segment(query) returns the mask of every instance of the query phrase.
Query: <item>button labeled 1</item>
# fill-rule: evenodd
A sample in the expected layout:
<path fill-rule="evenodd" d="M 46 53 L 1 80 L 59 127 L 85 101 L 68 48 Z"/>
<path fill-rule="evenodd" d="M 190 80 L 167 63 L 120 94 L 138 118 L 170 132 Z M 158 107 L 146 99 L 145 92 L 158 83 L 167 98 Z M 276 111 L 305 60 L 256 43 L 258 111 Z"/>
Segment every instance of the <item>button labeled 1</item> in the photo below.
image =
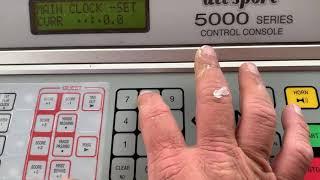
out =
<path fill-rule="evenodd" d="M 69 178 L 70 174 L 70 168 L 71 164 L 70 161 L 52 161 L 51 163 L 50 170 L 50 174 L 49 179 L 52 180 L 60 180 L 64 178 L 65 177 Z"/>
<path fill-rule="evenodd" d="M 130 156 L 134 155 L 135 151 L 136 138 L 135 134 L 131 133 L 130 134 L 118 133 L 119 134 L 115 134 L 113 142 L 113 154 L 117 156 Z"/>
<path fill-rule="evenodd" d="M 0 111 L 11 111 L 13 109 L 16 97 L 16 94 L 14 93 L 0 93 Z"/>
<path fill-rule="evenodd" d="M 102 95 L 99 93 L 85 93 L 84 95 L 83 106 L 83 110 L 88 111 L 99 111 L 101 109 L 102 99 Z"/>

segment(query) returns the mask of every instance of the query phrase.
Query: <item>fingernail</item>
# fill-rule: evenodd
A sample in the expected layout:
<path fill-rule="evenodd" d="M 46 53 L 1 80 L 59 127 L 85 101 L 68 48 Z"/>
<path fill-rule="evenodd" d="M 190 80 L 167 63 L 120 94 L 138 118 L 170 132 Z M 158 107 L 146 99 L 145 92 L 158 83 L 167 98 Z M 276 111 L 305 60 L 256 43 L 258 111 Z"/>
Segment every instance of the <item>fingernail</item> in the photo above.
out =
<path fill-rule="evenodd" d="M 149 94 L 154 92 L 148 90 L 144 90 L 140 92 L 140 95 Z"/>
<path fill-rule="evenodd" d="M 216 56 L 215 50 L 210 46 L 206 45 L 203 46 L 199 49 L 201 57 L 202 56 Z"/>
<path fill-rule="evenodd" d="M 295 112 L 301 116 L 303 116 L 301 108 L 297 105 L 296 104 L 292 104 L 292 106 L 291 106 Z"/>
<path fill-rule="evenodd" d="M 255 64 L 251 63 L 246 63 L 246 66 L 248 70 L 249 71 L 255 74 L 259 74 L 259 71 Z"/>

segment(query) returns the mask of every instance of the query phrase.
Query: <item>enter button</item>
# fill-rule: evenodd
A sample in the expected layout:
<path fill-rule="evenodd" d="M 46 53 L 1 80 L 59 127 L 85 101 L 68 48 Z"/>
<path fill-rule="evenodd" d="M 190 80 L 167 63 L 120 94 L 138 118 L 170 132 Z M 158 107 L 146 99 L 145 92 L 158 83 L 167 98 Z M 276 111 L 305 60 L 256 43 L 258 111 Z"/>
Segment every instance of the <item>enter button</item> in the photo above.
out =
<path fill-rule="evenodd" d="M 300 106 L 300 108 L 305 109 L 318 109 L 319 107 L 319 101 L 317 91 L 314 87 L 287 87 L 285 90 L 286 97 L 286 101 L 287 105 L 291 104 L 295 104 Z"/>

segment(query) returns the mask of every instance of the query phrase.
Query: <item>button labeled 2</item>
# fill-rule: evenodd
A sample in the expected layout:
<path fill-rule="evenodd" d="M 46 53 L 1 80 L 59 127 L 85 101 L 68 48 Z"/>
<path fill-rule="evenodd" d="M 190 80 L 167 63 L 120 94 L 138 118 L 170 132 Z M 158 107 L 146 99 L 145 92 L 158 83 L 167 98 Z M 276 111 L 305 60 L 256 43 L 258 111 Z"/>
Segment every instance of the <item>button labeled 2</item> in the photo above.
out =
<path fill-rule="evenodd" d="M 301 109 L 318 109 L 319 107 L 319 101 L 317 91 L 314 87 L 287 87 L 285 90 L 286 100 L 287 104 L 294 104 L 299 105 Z"/>

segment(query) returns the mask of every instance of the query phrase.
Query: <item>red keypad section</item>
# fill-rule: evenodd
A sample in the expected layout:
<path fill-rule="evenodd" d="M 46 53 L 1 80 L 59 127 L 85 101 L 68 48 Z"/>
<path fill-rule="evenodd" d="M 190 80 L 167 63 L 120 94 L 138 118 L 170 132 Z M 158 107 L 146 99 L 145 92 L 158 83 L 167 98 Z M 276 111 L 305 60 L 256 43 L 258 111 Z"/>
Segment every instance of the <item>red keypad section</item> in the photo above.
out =
<path fill-rule="evenodd" d="M 320 179 L 320 158 L 314 158 L 312 161 L 312 162 L 308 170 L 307 174 L 306 174 L 304 179 L 307 180 L 315 180 Z"/>
<path fill-rule="evenodd" d="M 67 88 L 63 87 L 49 88 L 44 88 L 39 91 L 38 98 L 33 121 L 33 127 L 31 131 L 27 154 L 24 167 L 23 180 L 30 179 L 41 179 L 45 180 L 52 179 L 60 179 L 64 177 L 69 177 L 72 172 L 80 171 L 77 169 L 73 169 L 72 164 L 85 161 L 87 157 L 91 163 L 93 158 L 98 164 L 99 146 L 103 116 L 105 93 L 105 89 L 101 87 L 85 87 L 77 86 L 77 88 Z M 91 166 L 87 168 L 95 168 L 90 172 L 96 172 L 90 176 L 96 178 L 97 166 Z M 85 162 L 82 166 L 86 166 Z"/>

